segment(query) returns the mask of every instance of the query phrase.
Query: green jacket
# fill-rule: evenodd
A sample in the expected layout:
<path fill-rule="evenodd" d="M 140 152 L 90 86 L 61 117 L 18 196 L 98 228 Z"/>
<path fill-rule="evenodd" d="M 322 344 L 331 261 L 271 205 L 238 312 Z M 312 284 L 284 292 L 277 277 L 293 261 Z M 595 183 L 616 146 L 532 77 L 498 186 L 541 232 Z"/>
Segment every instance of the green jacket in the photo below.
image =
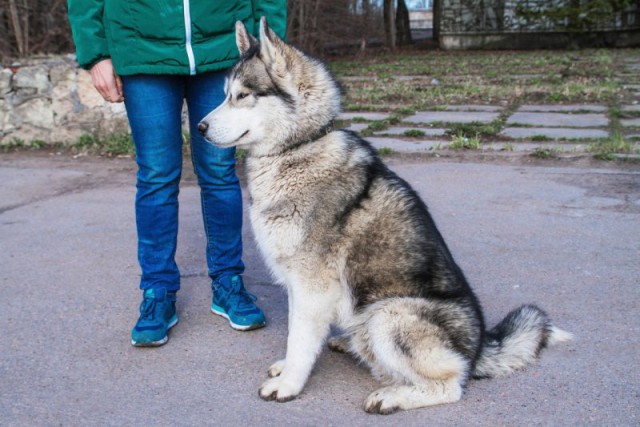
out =
<path fill-rule="evenodd" d="M 76 47 L 77 60 L 81 67 L 88 69 L 102 59 L 111 58 L 118 75 L 147 74 L 193 74 L 214 71 L 230 67 L 239 58 L 235 42 L 235 21 L 242 20 L 250 33 L 257 35 L 260 17 L 265 15 L 271 28 L 283 38 L 286 24 L 286 0 L 68 0 L 69 18 Z"/>

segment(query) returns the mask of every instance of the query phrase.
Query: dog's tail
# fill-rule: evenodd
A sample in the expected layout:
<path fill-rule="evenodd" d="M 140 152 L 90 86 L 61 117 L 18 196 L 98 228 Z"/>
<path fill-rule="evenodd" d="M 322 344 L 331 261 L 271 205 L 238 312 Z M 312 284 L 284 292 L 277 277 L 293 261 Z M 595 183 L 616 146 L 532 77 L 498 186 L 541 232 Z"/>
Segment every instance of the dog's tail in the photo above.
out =
<path fill-rule="evenodd" d="M 512 311 L 499 323 L 492 329 L 486 333 L 481 354 L 474 370 L 473 378 L 487 378 L 507 375 L 532 363 L 544 348 L 554 344 L 572 339 L 572 335 L 568 332 L 553 326 L 547 314 L 535 305 L 525 305 Z"/>

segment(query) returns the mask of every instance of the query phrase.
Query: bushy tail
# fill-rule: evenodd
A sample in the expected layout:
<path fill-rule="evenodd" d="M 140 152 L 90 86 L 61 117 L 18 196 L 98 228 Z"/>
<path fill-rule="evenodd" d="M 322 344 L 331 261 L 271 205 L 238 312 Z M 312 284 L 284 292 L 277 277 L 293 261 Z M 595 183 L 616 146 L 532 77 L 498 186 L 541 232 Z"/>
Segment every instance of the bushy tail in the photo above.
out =
<path fill-rule="evenodd" d="M 508 313 L 505 318 L 486 334 L 482 351 L 473 375 L 476 378 L 487 378 L 507 375 L 532 363 L 544 348 L 559 342 L 570 340 L 573 335 L 552 325 L 550 320 L 546 313 L 534 305 L 525 305 Z"/>

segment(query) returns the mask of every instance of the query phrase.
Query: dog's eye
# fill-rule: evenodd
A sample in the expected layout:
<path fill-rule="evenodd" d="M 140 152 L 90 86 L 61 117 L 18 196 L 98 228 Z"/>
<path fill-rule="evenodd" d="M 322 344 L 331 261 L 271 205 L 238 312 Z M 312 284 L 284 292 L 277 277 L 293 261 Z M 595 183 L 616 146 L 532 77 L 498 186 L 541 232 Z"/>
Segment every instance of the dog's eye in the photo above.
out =
<path fill-rule="evenodd" d="M 250 94 L 246 93 L 239 93 L 240 94 L 237 94 L 236 98 L 238 99 L 236 100 L 241 100 L 245 98 Z"/>

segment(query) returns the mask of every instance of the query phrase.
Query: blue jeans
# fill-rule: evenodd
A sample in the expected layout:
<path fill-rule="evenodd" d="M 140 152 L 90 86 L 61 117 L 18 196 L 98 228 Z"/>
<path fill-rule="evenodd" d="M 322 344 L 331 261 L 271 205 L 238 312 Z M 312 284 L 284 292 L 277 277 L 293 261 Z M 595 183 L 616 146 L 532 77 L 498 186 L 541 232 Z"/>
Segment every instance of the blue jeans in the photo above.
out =
<path fill-rule="evenodd" d="M 241 274 L 244 270 L 242 259 L 242 202 L 240 186 L 235 171 L 235 148 L 221 149 L 205 141 L 196 128 L 200 120 L 224 100 L 223 88 L 225 73 L 217 72 L 191 76 L 151 75 L 123 76 L 125 104 L 135 146 L 138 169 L 135 205 L 138 237 L 138 259 L 142 272 L 140 289 L 161 288 L 176 292 L 180 287 L 180 274 L 175 259 L 178 230 L 178 197 L 182 166 L 182 142 L 181 113 L 186 98 L 189 115 L 192 162 L 200 188 L 202 213 L 207 240 L 206 255 L 209 274 L 213 280 L 223 276 Z"/>

